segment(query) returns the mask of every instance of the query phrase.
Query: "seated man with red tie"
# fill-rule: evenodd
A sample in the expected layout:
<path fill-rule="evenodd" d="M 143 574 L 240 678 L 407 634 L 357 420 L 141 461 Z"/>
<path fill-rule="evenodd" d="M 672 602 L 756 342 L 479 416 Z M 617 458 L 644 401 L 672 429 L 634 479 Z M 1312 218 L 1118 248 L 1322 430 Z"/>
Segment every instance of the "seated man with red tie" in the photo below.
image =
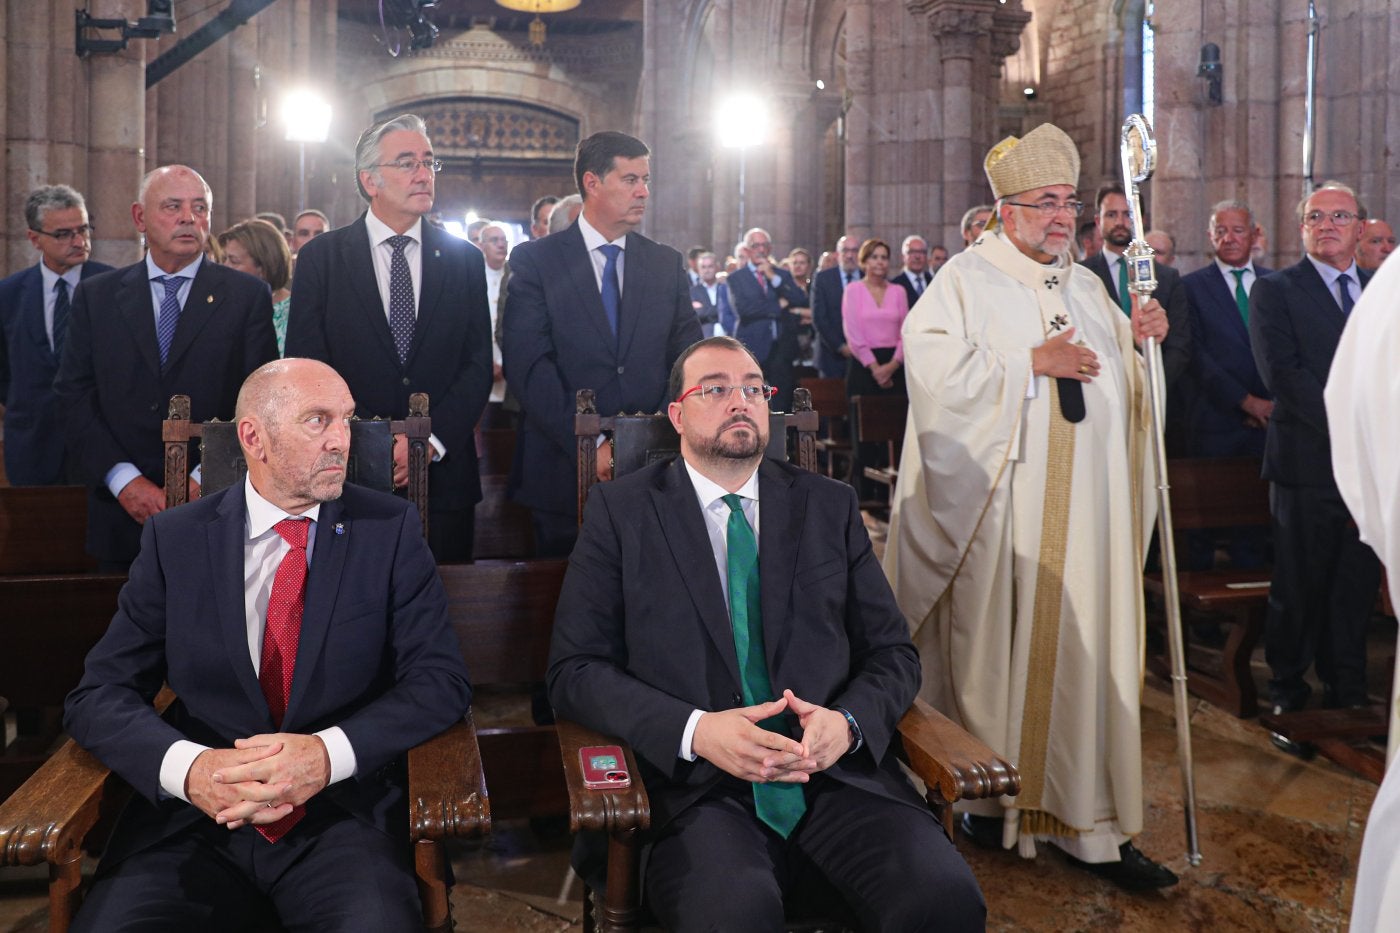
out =
<path fill-rule="evenodd" d="M 917 693 L 921 668 L 906 625 L 874 553 L 851 487 L 766 457 L 771 392 L 756 357 L 736 339 L 718 335 L 693 344 L 674 363 L 668 389 L 670 419 L 680 435 L 681 455 L 593 488 L 557 606 L 549 673 L 550 698 L 559 714 L 632 744 L 650 799 L 652 817 L 643 888 L 648 906 L 669 930 L 781 931 L 785 904 L 798 913 L 836 907 L 866 931 L 983 930 L 986 907 L 973 875 L 898 766 L 893 751 L 898 721 Z M 593 883 L 596 875 L 583 863 L 579 872 Z"/>
<path fill-rule="evenodd" d="M 312 360 L 288 359 L 266 364 L 247 378 L 236 401 L 237 433 L 249 467 L 246 481 L 146 521 L 139 551 L 108 632 L 89 654 L 81 683 L 68 697 L 64 726 L 74 738 L 130 783 L 137 793 L 118 821 L 74 930 L 254 930 L 276 918 L 286 929 L 409 930 L 422 925 L 407 836 L 405 752 L 458 720 L 470 705 L 471 692 L 440 582 L 414 508 L 407 501 L 344 483 L 353 397 L 334 369 Z M 154 713 L 150 702 L 165 681 L 178 697 L 165 719 Z"/>

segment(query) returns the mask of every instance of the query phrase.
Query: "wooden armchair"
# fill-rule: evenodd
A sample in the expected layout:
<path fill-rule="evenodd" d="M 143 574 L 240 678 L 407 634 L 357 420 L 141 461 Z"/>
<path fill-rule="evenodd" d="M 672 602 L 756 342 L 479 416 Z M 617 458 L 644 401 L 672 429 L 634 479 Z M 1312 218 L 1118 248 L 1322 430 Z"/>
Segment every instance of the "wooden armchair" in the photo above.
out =
<path fill-rule="evenodd" d="M 85 846 L 100 844 L 99 818 L 116 814 L 132 792 L 98 760 L 70 740 L 0 807 L 0 865 L 49 865 L 50 932 L 66 931 L 81 901 L 81 857 Z M 446 931 L 452 927 L 446 857 L 441 844 L 445 839 L 478 837 L 490 829 L 490 807 L 474 725 L 469 713 L 463 721 L 408 752 L 409 836 L 414 845 L 415 870 L 427 930 Z M 200 437 L 205 456 L 203 489 L 211 493 L 241 479 L 247 464 L 241 465 L 232 423 L 190 423 L 188 397 L 175 396 L 165 428 L 168 505 L 182 504 L 186 496 L 188 440 Z M 410 433 L 410 496 L 426 520 L 428 415 L 426 396 L 419 394 L 412 401 L 413 414 L 403 422 L 366 421 L 352 431 L 352 445 L 360 445 L 359 466 L 346 472 L 361 482 L 374 469 L 369 462 L 389 463 L 393 433 Z M 156 699 L 156 708 L 163 711 L 175 697 L 167 688 Z"/>
<path fill-rule="evenodd" d="M 619 740 L 561 719 L 556 725 L 569 800 L 571 830 L 604 832 L 608 836 L 606 889 L 601 893 L 585 888 L 585 931 L 638 931 L 642 922 L 639 858 L 643 834 L 650 826 L 650 804 L 641 779 L 622 790 L 593 790 L 585 788 L 578 752 L 581 747 L 614 744 L 622 746 L 631 775 L 640 774 L 632 750 Z M 926 799 L 953 839 L 953 802 L 1019 794 L 1020 779 L 1015 767 L 922 700 L 916 700 L 899 723 L 898 755 L 926 785 Z M 578 475 L 580 516 L 586 494 L 596 480 L 596 436 L 610 431 L 614 444 L 614 476 L 622 475 L 661 457 L 674 456 L 679 440 L 664 414 L 599 417 L 592 407 L 592 392 L 579 391 L 576 421 L 579 455 Z M 796 428 L 798 465 L 814 471 L 816 418 L 807 391 L 799 388 L 794 393 L 794 414 L 775 413 L 769 456 L 784 456 L 786 427 Z"/>

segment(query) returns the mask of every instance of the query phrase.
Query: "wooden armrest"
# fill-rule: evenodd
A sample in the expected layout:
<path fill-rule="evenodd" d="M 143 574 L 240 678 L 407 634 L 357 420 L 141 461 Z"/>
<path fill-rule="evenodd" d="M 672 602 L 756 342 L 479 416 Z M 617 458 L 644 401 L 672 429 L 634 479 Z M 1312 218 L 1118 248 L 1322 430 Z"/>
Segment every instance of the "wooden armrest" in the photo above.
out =
<path fill-rule="evenodd" d="M 126 787 L 111 771 L 91 754 L 69 739 L 0 806 L 0 866 L 49 864 L 58 865 L 78 859 L 84 840 L 99 818 L 109 782 Z M 175 698 L 169 687 L 163 687 L 152 704 L 163 715 Z"/>
<path fill-rule="evenodd" d="M 469 711 L 464 720 L 410 750 L 408 754 L 409 798 L 412 806 L 411 841 L 474 837 L 485 834 L 490 829 L 490 806 L 473 719 Z"/>
<path fill-rule="evenodd" d="M 899 732 L 903 742 L 904 761 L 931 788 L 936 787 L 944 800 L 950 803 L 960 800 L 1016 795 L 1020 789 L 1020 777 L 1015 767 L 921 699 L 916 699 L 899 723 Z"/>
<path fill-rule="evenodd" d="M 109 778 L 117 780 L 101 762 L 70 739 L 14 792 L 0 807 L 0 866 L 51 864 L 61 864 L 77 857 L 84 839 L 94 826 L 100 814 L 102 798 Z"/>
<path fill-rule="evenodd" d="M 640 778 L 636 760 L 631 748 L 619 740 L 565 720 L 558 720 L 556 725 L 565 779 L 569 797 L 571 831 L 594 830 L 609 832 L 647 829 L 650 824 L 650 805 L 646 790 Z M 582 747 L 616 744 L 621 747 L 632 782 L 630 787 L 616 790 L 598 790 L 585 788 L 579 751 Z"/>

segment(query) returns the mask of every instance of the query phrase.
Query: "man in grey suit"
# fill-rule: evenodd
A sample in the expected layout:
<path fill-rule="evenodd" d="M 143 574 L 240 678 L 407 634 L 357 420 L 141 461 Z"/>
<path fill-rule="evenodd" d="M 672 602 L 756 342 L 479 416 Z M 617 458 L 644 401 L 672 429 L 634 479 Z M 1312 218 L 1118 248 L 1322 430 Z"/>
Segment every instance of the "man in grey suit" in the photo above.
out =
<path fill-rule="evenodd" d="M 683 349 L 701 337 L 681 253 L 635 232 L 644 217 L 649 190 L 649 149 L 641 140 L 613 130 L 592 134 L 578 145 L 574 173 L 584 203 L 578 221 L 561 232 L 518 246 L 511 255 L 512 274 L 507 285 L 507 312 L 503 316 L 502 352 L 506 378 L 519 400 L 522 414 L 508 490 L 509 496 L 532 510 L 537 556 L 567 556 L 577 535 L 575 397 L 578 389 L 594 389 L 600 414 L 657 410 L 663 402 L 668 369 Z M 605 443 L 597 456 L 600 476 L 611 476 L 611 448 Z"/>

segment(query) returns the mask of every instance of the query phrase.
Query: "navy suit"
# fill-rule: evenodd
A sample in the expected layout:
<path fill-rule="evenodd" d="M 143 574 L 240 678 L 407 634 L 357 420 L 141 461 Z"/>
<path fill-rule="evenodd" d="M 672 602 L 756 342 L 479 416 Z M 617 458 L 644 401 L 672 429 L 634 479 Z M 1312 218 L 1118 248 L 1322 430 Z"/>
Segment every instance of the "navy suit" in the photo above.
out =
<path fill-rule="evenodd" d="M 652 852 L 645 889 L 665 922 L 668 900 L 704 899 L 711 880 L 723 890 L 722 905 L 700 905 L 699 909 L 746 912 L 746 887 L 762 866 L 760 841 L 750 851 L 742 838 L 712 839 L 703 817 L 710 807 L 747 806 L 746 825 L 758 833 L 750 788 L 701 757 L 689 762 L 679 757 L 682 733 L 693 710 L 722 711 L 743 706 L 740 673 L 728 608 L 706 524 L 684 462 L 677 458 L 594 487 L 560 596 L 552 640 L 549 674 L 550 697 L 559 715 L 625 740 L 635 750 L 652 805 Z M 885 866 L 904 862 L 903 830 L 922 835 L 917 858 L 906 859 L 919 881 L 910 888 L 939 887 L 948 895 L 940 929 L 962 929 L 958 916 L 982 911 L 972 877 L 901 772 L 893 753 L 898 722 L 916 695 L 922 672 L 908 630 L 873 551 L 851 487 L 767 458 L 759 465 L 759 564 L 764 648 L 774 694 L 786 688 L 814 704 L 848 709 L 860 726 L 864 745 L 838 760 L 807 785 L 809 812 L 789 841 L 836 876 L 864 854 Z M 841 833 L 835 827 L 856 813 L 881 814 L 893 823 Z M 848 812 L 828 813 L 813 801 L 829 792 L 846 801 Z M 691 847 L 694 858 L 659 866 L 662 853 L 679 845 Z M 719 921 L 708 927 L 691 916 L 700 929 L 768 929 L 755 915 L 739 927 Z M 824 832 L 839 840 L 840 854 L 825 851 Z"/>
<path fill-rule="evenodd" d="M 348 385 L 361 417 L 406 418 L 411 393 L 426 392 L 429 398 L 432 432 L 446 448 L 446 456 L 429 465 L 429 541 L 439 561 L 471 560 L 474 505 L 482 499 L 474 432 L 489 397 L 492 381 L 492 338 L 482 253 L 476 247 L 424 221 L 421 227 L 421 276 L 414 336 L 406 361 L 401 364 L 377 283 L 364 214 L 353 223 L 312 239 L 298 255 L 286 340 L 286 356 L 318 359 L 335 368 Z"/>
<path fill-rule="evenodd" d="M 844 378 L 847 370 L 847 358 L 841 355 L 840 348 L 846 344 L 843 325 L 842 310 L 844 287 L 839 266 L 818 272 L 813 281 L 812 299 L 813 322 L 819 338 L 818 367 L 821 376 L 827 378 Z M 852 273 L 852 281 L 861 277 L 861 273 L 857 270 Z"/>
<path fill-rule="evenodd" d="M 1233 291 L 1214 262 L 1181 278 L 1192 312 L 1192 331 L 1195 343 L 1190 370 L 1193 384 L 1189 437 L 1191 455 L 1204 457 L 1263 456 L 1265 429 L 1247 425 L 1240 404 L 1248 394 L 1267 400 L 1273 399 L 1257 370 L 1246 323 L 1240 314 Z M 1256 280 L 1272 273 L 1270 269 L 1254 266 Z"/>
<path fill-rule="evenodd" d="M 406 751 L 462 718 L 472 694 L 455 635 L 448 622 L 446 599 L 414 509 L 402 499 L 347 484 L 342 497 L 322 504 L 306 584 L 305 606 L 289 702 L 280 731 L 308 734 L 339 725 L 355 751 L 356 775 L 327 787 L 308 803 L 306 820 L 275 846 L 267 846 L 250 826 L 235 830 L 270 860 L 296 850 L 298 832 L 351 817 L 407 846 Z M 159 768 L 170 745 L 182 738 L 215 748 L 230 748 L 236 738 L 277 731 L 249 654 L 244 595 L 245 489 L 241 483 L 188 505 L 156 515 L 144 525 L 140 551 L 110 627 L 88 656 L 82 681 L 66 700 L 65 729 L 137 791 L 116 825 L 101 868 L 108 873 L 125 859 L 174 836 L 215 825 L 201 810 L 160 791 Z M 151 882 L 168 896 L 205 897 L 182 876 Z M 150 702 L 165 681 L 178 696 L 164 720 L 155 714 Z"/>
<path fill-rule="evenodd" d="M 577 223 L 556 234 L 517 246 L 511 258 L 513 272 L 509 284 L 502 350 L 507 379 L 516 392 L 523 412 L 508 489 L 510 497 L 535 511 L 537 531 L 553 530 L 540 553 L 568 553 L 577 525 L 577 448 L 574 429 L 577 390 L 594 389 L 600 414 L 659 411 L 664 404 L 670 368 L 682 351 L 702 337 L 680 253 L 635 233 L 627 233 L 618 332 L 615 336 L 607 320 L 592 262 Z M 540 529 L 541 520 L 550 523 L 552 529 Z"/>
<path fill-rule="evenodd" d="M 0 389 L 4 394 L 4 462 L 10 485 L 57 485 L 70 481 L 65 464 L 65 442 L 58 401 L 53 389 L 59 361 L 51 346 L 45 326 L 42 272 L 37 264 L 0 281 L 0 373 Z M 113 269 L 109 266 L 89 260 L 81 267 L 80 280 Z"/>
<path fill-rule="evenodd" d="M 730 300 L 738 320 L 735 336 L 746 345 L 762 366 L 767 381 L 779 390 L 770 404 L 774 411 L 786 411 L 791 409 L 792 392 L 795 387 L 794 362 L 798 352 L 797 330 L 799 325 L 798 316 L 780 305 L 780 299 L 785 299 L 789 308 L 808 306 L 808 298 L 804 290 L 794 282 L 790 272 L 775 265 L 772 269 L 780 282 L 775 286 L 768 282 L 766 289 L 761 286 L 754 270 L 746 266 L 736 269 L 726 280 Z"/>
<path fill-rule="evenodd" d="M 914 281 L 914 274 L 907 269 L 903 269 L 899 275 L 893 277 L 892 282 L 902 287 L 906 294 L 909 308 L 912 309 L 923 293 L 916 288 Z M 926 289 L 934 274 L 926 270 L 918 276 L 923 279 L 924 288 Z"/>
<path fill-rule="evenodd" d="M 1274 396 L 1275 406 L 1267 427 L 1262 476 L 1271 482 L 1275 562 L 1266 627 L 1266 657 L 1271 669 L 1270 691 L 1274 704 L 1289 710 L 1303 705 L 1310 691 L 1302 677 L 1314 661 L 1330 702 L 1344 706 L 1366 702 L 1365 629 L 1379 585 L 1379 563 L 1373 551 L 1362 542 L 1334 481 L 1323 389 L 1346 321 L 1338 302 L 1309 258 L 1255 281 L 1250 296 L 1250 339 L 1259 374 Z M 1364 287 L 1371 274 L 1359 270 L 1360 285 Z"/>
<path fill-rule="evenodd" d="M 173 394 L 189 395 L 193 420 L 232 419 L 238 390 L 249 373 L 277 356 L 269 287 L 261 279 L 203 260 L 194 276 L 164 367 L 160 363 L 151 290 L 145 261 L 84 280 L 74 292 L 67 337 L 55 387 L 63 409 L 70 460 L 89 488 L 87 545 L 89 552 L 108 565 L 128 564 L 138 552 L 141 530 L 104 484 L 106 473 L 119 462 L 132 462 L 154 484 L 164 487 L 163 421 Z"/>
<path fill-rule="evenodd" d="M 725 282 L 717 282 L 715 288 L 715 300 L 711 301 L 708 290 L 703 283 L 693 284 L 690 289 L 692 304 L 703 331 L 707 336 L 713 334 L 712 326 L 718 324 L 724 334 L 732 335 L 737 326 L 737 319 L 728 295 L 728 290 Z"/>

